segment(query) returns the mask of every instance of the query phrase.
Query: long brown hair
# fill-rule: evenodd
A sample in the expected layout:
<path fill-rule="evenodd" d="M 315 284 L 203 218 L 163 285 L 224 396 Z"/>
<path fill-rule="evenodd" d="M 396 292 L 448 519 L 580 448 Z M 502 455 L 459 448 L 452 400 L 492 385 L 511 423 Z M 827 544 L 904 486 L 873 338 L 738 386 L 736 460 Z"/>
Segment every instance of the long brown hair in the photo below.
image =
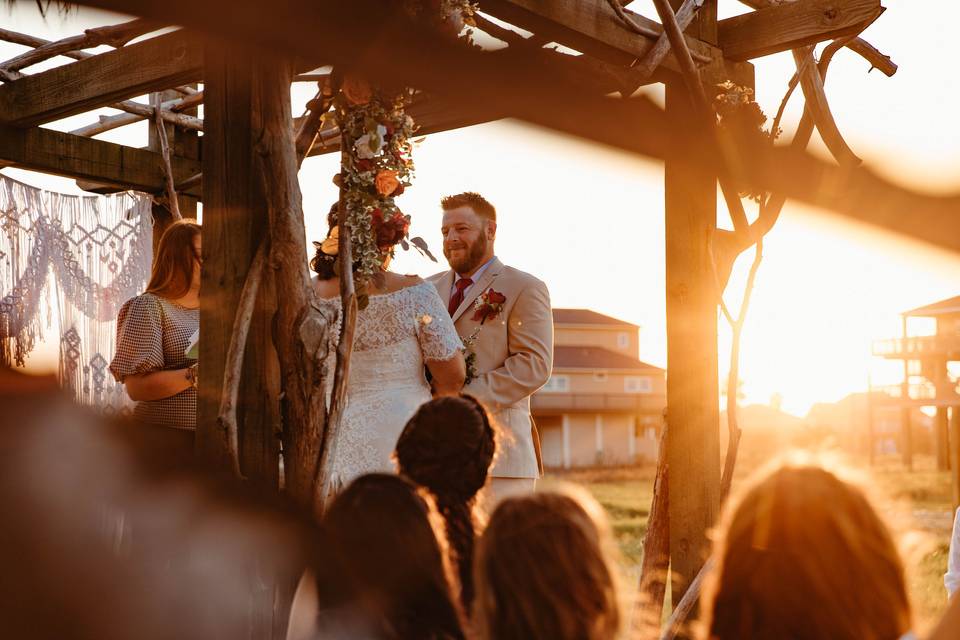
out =
<path fill-rule="evenodd" d="M 477 629 L 482 640 L 613 640 L 620 629 L 620 605 L 613 556 L 612 537 L 601 507 L 588 494 L 570 489 L 563 493 L 541 492 L 505 500 L 496 508 L 478 545 L 475 568 L 476 596 L 474 606 Z"/>
<path fill-rule="evenodd" d="M 170 225 L 163 234 L 157 248 L 153 263 L 152 274 L 145 292 L 169 299 L 178 299 L 189 292 L 193 277 L 194 265 L 199 259 L 195 252 L 193 244 L 195 238 L 201 234 L 201 226 L 192 220 L 180 220 Z"/>
<path fill-rule="evenodd" d="M 400 476 L 384 474 L 369 474 L 356 479 L 336 498 L 324 517 L 321 526 L 321 543 L 316 564 L 318 595 L 321 612 L 352 610 L 368 623 L 377 626 L 378 637 L 400 640 L 461 640 L 464 636 L 460 615 L 451 591 L 447 565 L 444 561 L 442 533 L 438 538 L 434 523 L 437 517 L 429 497 L 422 495 L 412 483 Z"/>
<path fill-rule="evenodd" d="M 753 482 L 723 518 L 714 553 L 715 568 L 704 589 L 701 637 L 716 640 L 787 638 L 794 640 L 895 640 L 910 629 L 910 613 L 902 562 L 889 532 L 861 490 L 817 465 L 783 463 Z"/>
<path fill-rule="evenodd" d="M 472 573 L 475 537 L 479 518 L 475 508 L 477 494 L 485 486 L 496 449 L 496 431 L 485 408 L 472 396 L 465 395 L 458 397 L 440 397 L 423 404 L 407 423 L 397 442 L 395 454 L 400 472 L 430 492 L 444 521 L 453 563 L 457 568 L 460 585 L 460 601 L 466 613 L 470 613 L 474 592 Z"/>

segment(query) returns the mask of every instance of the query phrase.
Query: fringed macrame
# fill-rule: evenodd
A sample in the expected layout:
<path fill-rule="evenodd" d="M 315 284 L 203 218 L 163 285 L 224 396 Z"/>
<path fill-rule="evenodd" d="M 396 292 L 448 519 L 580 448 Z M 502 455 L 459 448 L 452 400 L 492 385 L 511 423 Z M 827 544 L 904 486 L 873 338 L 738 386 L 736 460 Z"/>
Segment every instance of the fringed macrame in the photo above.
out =
<path fill-rule="evenodd" d="M 43 191 L 0 175 L 0 366 L 23 366 L 26 358 L 47 331 L 57 326 L 60 333 L 60 382 L 81 403 L 110 412 L 121 411 L 130 403 L 122 387 L 113 380 L 107 369 L 115 347 L 117 313 L 123 302 L 144 290 L 152 259 L 152 217 L 149 197 L 128 193 L 105 196 L 75 196 Z"/>

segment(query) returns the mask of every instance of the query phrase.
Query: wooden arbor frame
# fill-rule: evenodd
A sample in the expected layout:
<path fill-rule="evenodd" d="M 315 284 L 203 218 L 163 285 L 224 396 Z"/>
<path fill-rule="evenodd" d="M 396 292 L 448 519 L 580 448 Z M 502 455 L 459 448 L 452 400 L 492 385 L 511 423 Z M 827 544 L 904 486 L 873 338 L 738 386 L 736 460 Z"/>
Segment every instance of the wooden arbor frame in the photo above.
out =
<path fill-rule="evenodd" d="M 879 0 L 744 0 L 757 11 L 718 22 L 715 0 L 674 0 L 657 6 L 666 25 L 670 15 L 686 35 L 672 47 L 660 24 L 605 0 L 483 0 L 481 10 L 499 21 L 481 20 L 480 28 L 510 44 L 504 51 L 484 52 L 463 48 L 392 16 L 384 3 L 368 0 L 347 3 L 298 0 L 278 7 L 250 0 L 208 2 L 89 0 L 88 4 L 189 27 L 92 57 L 81 51 L 91 40 L 59 47 L 77 61 L 26 77 L 14 66 L 0 64 L 0 162 L 99 184 L 160 194 L 167 188 L 163 154 L 88 138 L 117 119 L 65 134 L 38 125 L 100 106 L 124 105 L 133 117 L 156 115 L 176 131 L 168 166 L 177 190 L 203 198 L 205 263 L 201 313 L 203 342 L 199 441 L 213 459 L 231 455 L 216 422 L 228 345 L 244 286 L 262 236 L 271 236 L 269 264 L 277 278 L 264 278 L 252 312 L 239 411 L 239 464 L 248 478 L 276 486 L 280 381 L 286 398 L 283 435 L 290 456 L 290 430 L 323 430 L 324 409 L 314 405 L 290 413 L 289 395 L 307 392 L 323 378 L 317 367 L 324 326 L 310 311 L 302 262 L 304 242 L 289 105 L 271 100 L 295 78 L 294 69 L 329 64 L 350 66 L 377 82 L 401 77 L 424 93 L 411 110 L 425 134 L 511 116 L 666 162 L 666 205 L 669 440 L 666 461 L 670 469 L 670 545 L 678 595 L 698 573 L 720 502 L 716 321 L 717 295 L 710 245 L 729 248 L 728 261 L 757 240 L 770 225 L 734 219 L 736 232 L 729 237 L 716 233 L 716 177 L 730 172 L 783 198 L 794 198 L 959 251 L 960 234 L 953 233 L 960 197 L 913 193 L 860 168 L 837 130 L 823 94 L 823 69 L 814 64 L 812 44 L 829 39 L 852 50 L 889 75 L 897 67 L 857 35 L 880 14 Z M 690 62 L 704 87 L 726 79 L 752 86 L 752 57 L 793 49 L 807 109 L 793 148 L 736 148 L 733 157 L 703 124 L 691 103 Z M 838 162 L 822 162 L 801 151 L 815 124 Z M 297 471 L 320 453 L 306 449 L 300 462 L 287 466 L 287 486 L 308 484 L 315 470 Z M 667 83 L 666 111 L 633 92 L 649 81 Z M 128 104 L 135 95 L 177 89 L 155 111 Z M 337 131 L 324 124 L 310 154 L 337 150 Z M 189 83 L 203 81 L 204 123 L 184 111 L 198 102 Z M 185 132 L 204 129 L 192 153 L 179 143 Z M 542 48 L 552 41 L 584 53 L 576 58 Z M 503 23 L 534 33 L 526 39 Z"/>

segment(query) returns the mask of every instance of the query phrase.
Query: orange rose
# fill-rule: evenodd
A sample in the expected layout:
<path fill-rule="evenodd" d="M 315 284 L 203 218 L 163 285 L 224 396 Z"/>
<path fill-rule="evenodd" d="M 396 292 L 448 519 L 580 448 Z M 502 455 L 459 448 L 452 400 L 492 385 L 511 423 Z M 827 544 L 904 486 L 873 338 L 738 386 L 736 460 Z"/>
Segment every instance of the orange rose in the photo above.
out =
<path fill-rule="evenodd" d="M 389 196 L 395 192 L 400 187 L 400 183 L 397 177 L 398 172 L 394 170 L 382 170 L 376 175 L 375 182 L 377 191 L 383 196 Z"/>
<path fill-rule="evenodd" d="M 372 99 L 372 88 L 366 81 L 361 78 L 354 76 L 347 76 L 342 83 L 341 90 L 346 98 L 352 105 L 359 106 L 367 104 Z"/>

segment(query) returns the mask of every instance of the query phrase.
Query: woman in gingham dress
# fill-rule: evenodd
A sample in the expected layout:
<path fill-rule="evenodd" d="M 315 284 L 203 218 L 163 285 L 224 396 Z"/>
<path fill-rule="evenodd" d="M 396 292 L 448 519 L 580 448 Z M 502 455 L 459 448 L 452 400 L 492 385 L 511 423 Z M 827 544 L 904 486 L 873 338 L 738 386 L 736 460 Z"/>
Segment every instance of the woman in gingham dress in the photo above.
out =
<path fill-rule="evenodd" d="M 117 350 L 109 368 L 116 379 L 125 385 L 128 394 L 136 403 L 134 418 L 145 426 L 161 428 L 152 432 L 162 437 L 173 448 L 185 454 L 192 450 L 197 412 L 196 361 L 184 356 L 190 339 L 199 326 L 199 296 L 201 257 L 200 225 L 184 219 L 170 226 L 160 240 L 154 261 L 153 270 L 146 292 L 126 302 L 119 312 L 117 330 Z"/>

